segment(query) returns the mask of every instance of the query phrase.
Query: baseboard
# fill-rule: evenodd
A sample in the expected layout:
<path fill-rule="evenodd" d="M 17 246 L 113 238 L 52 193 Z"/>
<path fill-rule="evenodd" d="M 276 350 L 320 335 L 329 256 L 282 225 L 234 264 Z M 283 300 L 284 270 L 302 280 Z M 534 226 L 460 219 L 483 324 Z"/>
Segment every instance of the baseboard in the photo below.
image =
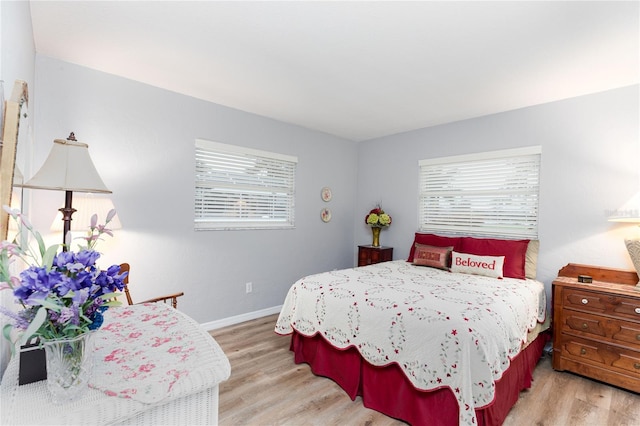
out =
<path fill-rule="evenodd" d="M 247 321 L 257 319 L 266 316 L 278 313 L 281 311 L 282 305 L 272 307 L 235 316 L 200 324 L 206 331 L 210 331 L 218 329 L 224 327 L 241 323 Z"/>

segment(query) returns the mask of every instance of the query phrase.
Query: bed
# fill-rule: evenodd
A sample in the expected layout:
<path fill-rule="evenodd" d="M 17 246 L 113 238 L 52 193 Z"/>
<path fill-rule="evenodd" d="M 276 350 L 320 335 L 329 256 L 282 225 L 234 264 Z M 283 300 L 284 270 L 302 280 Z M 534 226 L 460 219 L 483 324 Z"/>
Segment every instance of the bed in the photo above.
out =
<path fill-rule="evenodd" d="M 315 374 L 334 379 L 353 400 L 360 395 L 365 406 L 412 424 L 446 425 L 451 424 L 500 425 L 523 389 L 530 387 L 533 371 L 547 341 L 546 300 L 544 285 L 534 279 L 537 242 L 436 236 L 431 234 L 416 234 L 408 259 L 312 275 L 298 280 L 289 290 L 275 328 L 276 333 L 290 336 L 295 363 L 308 362 Z"/>

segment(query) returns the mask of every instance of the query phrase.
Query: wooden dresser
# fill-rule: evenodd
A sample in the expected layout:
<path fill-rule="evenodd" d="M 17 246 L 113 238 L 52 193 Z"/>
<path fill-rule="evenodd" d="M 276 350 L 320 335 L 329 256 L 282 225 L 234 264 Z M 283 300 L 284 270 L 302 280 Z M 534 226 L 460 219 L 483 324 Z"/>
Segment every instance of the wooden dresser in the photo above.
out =
<path fill-rule="evenodd" d="M 393 251 L 393 247 L 386 247 L 382 246 L 376 247 L 369 245 L 362 245 L 358 247 L 358 266 L 364 266 L 392 260 Z"/>
<path fill-rule="evenodd" d="M 558 276 L 553 283 L 553 369 L 560 371 L 569 371 L 636 392 L 640 392 L 640 288 L 635 287 L 639 277 L 635 272 L 587 265 L 569 264 L 560 270 Z M 583 283 L 578 281 L 578 275 L 592 276 L 593 283 Z"/>

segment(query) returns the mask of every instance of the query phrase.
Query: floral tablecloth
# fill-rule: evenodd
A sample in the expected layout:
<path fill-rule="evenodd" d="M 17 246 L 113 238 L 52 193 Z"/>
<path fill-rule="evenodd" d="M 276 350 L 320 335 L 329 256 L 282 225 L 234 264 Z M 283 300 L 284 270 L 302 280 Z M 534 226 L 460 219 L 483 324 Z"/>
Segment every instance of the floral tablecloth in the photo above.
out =
<path fill-rule="evenodd" d="M 449 386 L 460 405 L 460 424 L 476 424 L 475 410 L 491 403 L 494 397 L 495 382 L 510 365 L 510 359 L 519 353 L 529 330 L 545 319 L 546 298 L 543 284 L 535 280 L 500 279 L 448 272 L 416 265 L 400 260 L 362 267 L 329 272 L 306 277 L 293 284 L 287 295 L 275 331 L 280 334 L 289 334 L 295 330 L 303 335 L 312 336 L 319 333 L 336 348 L 355 347 L 370 364 L 380 366 L 397 363 L 416 388 L 427 391 Z"/>
<path fill-rule="evenodd" d="M 25 425 L 77 424 L 87 425 L 188 423 L 190 419 L 197 419 L 193 423 L 209 423 L 217 420 L 217 406 L 218 384 L 228 379 L 231 370 L 228 359 L 216 341 L 193 319 L 163 303 L 116 307 L 106 311 L 103 325 L 95 335 L 94 369 L 89 389 L 77 400 L 60 406 L 53 403 L 45 381 L 18 386 L 18 357 L 14 357 L 9 364 L 0 385 L 0 424 Z M 197 404 L 198 412 L 192 411 Z"/>
<path fill-rule="evenodd" d="M 220 364 L 207 366 L 202 357 L 202 350 L 213 352 L 219 349 L 213 338 L 203 341 L 201 336 L 190 333 L 184 323 L 193 321 L 164 303 L 149 303 L 142 305 L 136 305 L 113 308 L 106 311 L 104 325 L 100 328 L 96 337 L 94 357 L 94 372 L 89 386 L 104 391 L 107 395 L 133 399 L 145 403 L 155 403 L 169 396 L 180 382 L 197 380 L 203 383 L 209 383 L 215 380 L 226 380 L 231 372 L 228 361 L 224 356 Z M 207 347 L 202 347 L 203 343 L 208 343 Z"/>

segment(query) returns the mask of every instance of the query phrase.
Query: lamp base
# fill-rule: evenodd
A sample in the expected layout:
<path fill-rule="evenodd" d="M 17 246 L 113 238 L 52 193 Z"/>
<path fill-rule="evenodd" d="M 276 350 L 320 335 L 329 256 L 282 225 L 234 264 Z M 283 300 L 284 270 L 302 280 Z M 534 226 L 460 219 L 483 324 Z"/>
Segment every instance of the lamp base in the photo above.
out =
<path fill-rule="evenodd" d="M 637 273 L 640 278 L 640 239 L 633 240 L 625 239 L 625 244 Z M 640 288 L 640 282 L 635 286 Z"/>

